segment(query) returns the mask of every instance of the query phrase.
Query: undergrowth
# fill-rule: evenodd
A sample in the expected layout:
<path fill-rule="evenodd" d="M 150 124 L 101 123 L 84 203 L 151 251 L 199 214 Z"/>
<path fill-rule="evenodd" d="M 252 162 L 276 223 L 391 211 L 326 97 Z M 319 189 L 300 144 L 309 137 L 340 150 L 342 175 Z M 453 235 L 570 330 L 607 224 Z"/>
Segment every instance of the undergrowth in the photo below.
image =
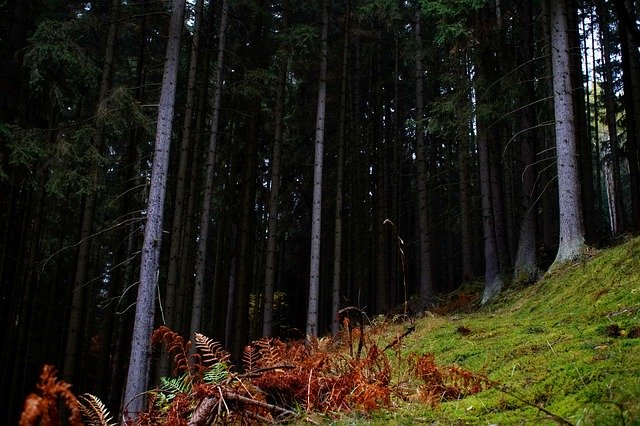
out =
<path fill-rule="evenodd" d="M 365 327 L 362 312 L 355 308 L 343 310 L 343 327 L 338 337 L 292 341 L 261 339 L 245 347 L 241 366 L 230 366 L 229 355 L 220 344 L 200 334 L 191 343 L 164 326 L 154 332 L 153 342 L 166 344 L 176 366 L 171 377 L 164 378 L 150 394 L 148 409 L 129 425 L 201 425 L 213 423 L 255 424 L 310 421 L 315 422 L 385 424 L 559 424 L 594 425 L 640 424 L 640 239 L 634 239 L 618 247 L 590 254 L 590 258 L 555 270 L 533 285 L 507 288 L 496 302 L 480 308 L 477 294 L 469 288 L 456 292 L 431 313 L 410 322 L 378 318 Z M 45 424 L 56 417 L 69 424 L 107 425 L 112 419 L 99 399 L 89 394 L 76 399 L 66 383 L 56 378 L 54 367 L 45 366 L 35 392 L 27 397 L 20 424 Z"/>

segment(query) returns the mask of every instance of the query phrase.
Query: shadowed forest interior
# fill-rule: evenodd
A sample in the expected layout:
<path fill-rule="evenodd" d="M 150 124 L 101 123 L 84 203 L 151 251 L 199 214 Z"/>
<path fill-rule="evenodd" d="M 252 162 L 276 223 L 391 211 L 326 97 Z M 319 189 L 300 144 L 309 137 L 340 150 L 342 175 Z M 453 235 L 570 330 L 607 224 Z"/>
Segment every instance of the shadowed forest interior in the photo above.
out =
<path fill-rule="evenodd" d="M 186 338 L 201 333 L 221 343 L 238 363 L 247 344 L 262 337 L 293 339 L 339 333 L 338 311 L 351 306 L 369 315 L 418 314 L 438 306 L 446 295 L 471 282 L 482 282 L 481 304 L 488 304 L 509 285 L 534 283 L 548 269 L 582 257 L 588 247 L 603 247 L 640 230 L 640 49 L 640 6 L 634 0 L 296 0 L 116 0 L 76 1 L 34 0 L 3 3 L 0 7 L 0 257 L 1 397 L 7 407 L 1 419 L 15 425 L 23 402 L 46 363 L 57 366 L 61 376 L 77 390 L 97 395 L 112 412 L 140 412 L 143 398 L 133 399 L 174 369 L 166 352 L 151 351 L 151 332 L 163 325 Z"/>

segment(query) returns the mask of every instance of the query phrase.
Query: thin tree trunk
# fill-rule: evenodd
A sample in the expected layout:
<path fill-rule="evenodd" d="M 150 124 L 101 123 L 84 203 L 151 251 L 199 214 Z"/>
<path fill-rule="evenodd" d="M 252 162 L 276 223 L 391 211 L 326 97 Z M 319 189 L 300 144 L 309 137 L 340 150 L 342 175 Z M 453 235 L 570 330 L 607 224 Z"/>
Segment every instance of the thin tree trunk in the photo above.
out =
<path fill-rule="evenodd" d="M 163 212 L 167 180 L 178 67 L 185 0 L 173 0 L 162 85 L 159 104 L 156 137 L 146 215 L 146 221 L 141 260 L 140 277 L 137 299 L 130 360 L 125 391 L 123 418 L 135 416 L 145 408 L 145 395 L 148 385 L 150 362 L 150 339 L 154 325 L 156 292 L 158 281 L 159 260 L 162 236 Z"/>
<path fill-rule="evenodd" d="M 434 292 L 431 271 L 431 262 L 428 199 L 427 147 L 425 119 L 424 112 L 424 99 L 423 76 L 424 71 L 422 62 L 423 50 L 422 45 L 421 12 L 419 7 L 415 10 L 414 35 L 416 44 L 415 61 L 416 131 L 416 160 L 418 172 L 418 213 L 420 248 L 420 286 L 419 290 L 420 308 L 423 309 L 433 302 Z"/>
<path fill-rule="evenodd" d="M 537 170 L 536 165 L 536 146 L 538 135 L 536 130 L 535 105 L 535 81 L 533 21 L 532 5 L 530 1 L 524 0 L 521 4 L 521 13 L 522 43 L 518 49 L 521 54 L 519 62 L 524 64 L 521 80 L 525 82 L 522 89 L 520 119 L 522 135 L 520 148 L 521 174 L 522 184 L 520 229 L 516 259 L 514 269 L 514 280 L 524 282 L 530 282 L 536 279 L 539 273 L 537 265 L 537 215 L 535 207 Z"/>
<path fill-rule="evenodd" d="M 551 19 L 551 49 L 553 76 L 554 104 L 556 137 L 557 163 L 559 206 L 559 246 L 554 265 L 574 259 L 582 254 L 585 247 L 584 230 L 582 216 L 579 174 L 579 166 L 574 118 L 573 98 L 571 92 L 569 41 L 567 19 L 568 7 L 567 0 L 556 0 L 550 2 Z"/>
<path fill-rule="evenodd" d="M 77 260 L 66 345 L 64 368 L 64 376 L 70 381 L 74 381 L 77 364 L 77 357 L 82 339 L 82 314 L 85 304 L 86 292 L 86 285 L 89 269 L 91 245 L 91 235 L 93 231 L 93 224 L 96 205 L 96 191 L 91 191 L 85 198 Z M 117 32 L 117 16 L 120 5 L 120 0 L 113 0 L 110 13 L 110 22 L 108 27 L 103 68 L 98 96 L 96 103 L 96 110 L 108 95 L 112 72 Z M 96 149 L 101 150 L 103 143 L 102 129 L 98 129 L 93 142 Z M 97 183 L 99 171 L 95 170 L 92 174 L 92 180 Z"/>
<path fill-rule="evenodd" d="M 621 48 L 622 72 L 622 79 L 624 87 L 624 98 L 626 136 L 626 153 L 628 162 L 631 198 L 631 208 L 632 212 L 631 223 L 632 229 L 637 232 L 640 228 L 640 167 L 638 151 L 640 146 L 640 59 L 637 49 L 633 48 L 629 32 L 625 31 L 626 27 L 620 27 L 619 33 Z M 621 9 L 628 9 L 622 5 L 623 1 L 615 1 L 619 23 L 623 21 L 626 12 Z"/>
<path fill-rule="evenodd" d="M 347 1 L 345 12 L 345 22 L 342 57 L 339 116 L 337 145 L 338 145 L 336 172 L 335 206 L 334 223 L 334 248 L 333 271 L 331 323 L 332 333 L 335 337 L 339 331 L 340 324 L 339 322 L 338 313 L 340 306 L 340 295 L 342 264 L 342 225 L 343 191 L 345 152 L 346 119 L 347 113 L 347 97 L 348 67 L 350 31 L 350 0 Z"/>
<path fill-rule="evenodd" d="M 595 214 L 595 197 L 593 173 L 593 158 L 589 130 L 588 115 L 584 79 L 582 68 L 581 42 L 579 32 L 577 0 L 567 0 L 565 12 L 567 24 L 570 83 L 570 93 L 573 97 L 573 125 L 575 133 L 578 165 L 579 169 L 578 184 L 580 188 L 582 213 L 583 229 L 585 239 L 589 242 L 595 241 L 597 237 L 597 226 Z"/>
<path fill-rule="evenodd" d="M 320 278 L 320 247 L 321 225 L 323 157 L 325 122 L 327 66 L 328 46 L 329 8 L 328 0 L 322 0 L 322 19 L 323 23 L 321 37 L 321 51 L 317 106 L 315 141 L 312 219 L 309 288 L 306 336 L 318 336 L 318 310 Z"/>
<path fill-rule="evenodd" d="M 470 218 L 471 203 L 469 183 L 470 179 L 469 154 L 466 139 L 462 139 L 465 141 L 458 146 L 458 165 L 459 185 L 460 223 L 461 227 L 460 232 L 461 237 L 462 269 L 462 281 L 469 281 L 473 278 L 472 245 Z"/>
<path fill-rule="evenodd" d="M 203 8 L 204 0 L 197 0 L 195 6 L 193 38 L 191 42 L 191 46 L 186 99 L 185 104 L 178 164 L 178 169 L 176 175 L 176 186 L 173 204 L 170 250 L 168 260 L 168 268 L 166 286 L 166 293 L 164 299 L 164 315 L 165 325 L 175 331 L 179 330 L 175 313 L 178 304 L 177 293 L 178 282 L 183 232 L 188 195 L 186 186 L 189 179 L 188 166 L 190 162 L 190 155 L 193 150 L 191 139 L 193 119 L 200 45 L 200 36 L 203 18 Z M 167 349 L 163 346 L 158 366 L 158 376 L 163 377 L 169 375 L 171 356 L 167 353 Z"/>
<path fill-rule="evenodd" d="M 280 185 L 281 151 L 284 105 L 284 98 L 286 86 L 286 77 L 288 65 L 286 58 L 281 61 L 278 77 L 275 113 L 273 152 L 271 162 L 271 188 L 269 204 L 269 213 L 267 235 L 267 249 L 265 279 L 264 302 L 262 335 L 265 337 L 271 337 L 273 330 L 273 306 L 275 275 L 275 267 L 277 250 L 278 214 Z"/>
<path fill-rule="evenodd" d="M 88 275 L 90 258 L 90 244 L 96 201 L 95 194 L 91 193 L 85 197 L 79 245 L 74 283 L 72 294 L 72 299 L 66 345 L 64 364 L 64 377 L 70 381 L 77 381 L 75 373 L 78 366 L 77 364 L 78 354 L 80 347 L 82 331 L 84 327 L 83 312 L 87 292 L 86 285 Z"/>
<path fill-rule="evenodd" d="M 603 95 L 605 107 L 606 123 L 609 137 L 609 141 L 605 144 L 603 157 L 611 231 L 614 237 L 620 234 L 624 227 L 624 219 L 623 214 L 624 208 L 622 194 L 620 172 L 619 149 L 617 133 L 617 125 L 615 101 L 615 95 L 613 89 L 613 76 L 611 60 L 611 36 L 609 26 L 609 12 L 602 2 L 597 2 L 597 15 L 600 31 L 600 44 L 602 48 L 603 68 L 602 74 L 603 82 Z"/>
<path fill-rule="evenodd" d="M 203 305 L 205 270 L 207 254 L 207 245 L 209 233 L 209 227 L 211 220 L 211 207 L 213 196 L 213 184 L 215 173 L 215 165 L 223 86 L 223 77 L 227 27 L 229 7 L 228 0 L 223 0 L 221 18 L 219 26 L 218 50 L 213 107 L 210 129 L 210 137 L 206 157 L 205 170 L 203 178 L 204 185 L 202 199 L 202 210 L 200 221 L 195 272 L 195 279 L 190 327 L 190 336 L 201 330 L 202 310 Z"/>
<path fill-rule="evenodd" d="M 238 259 L 238 277 L 236 285 L 236 295 L 233 325 L 235 329 L 232 340 L 231 352 L 236 354 L 241 353 L 243 346 L 248 342 L 249 330 L 249 315 L 250 295 L 253 283 L 253 274 L 254 222 L 256 187 L 256 175 L 258 156 L 258 142 L 260 135 L 260 111 L 259 104 L 255 99 L 250 101 L 253 105 L 249 106 L 249 121 L 246 140 L 247 144 L 244 150 L 244 157 L 242 163 L 242 203 L 240 209 L 240 235 Z"/>
<path fill-rule="evenodd" d="M 188 194 L 186 190 L 189 179 L 188 167 L 193 149 L 191 139 L 196 91 L 198 64 L 200 49 L 200 36 L 203 18 L 203 8 L 204 0 L 197 0 L 195 7 L 193 39 L 191 45 L 188 80 L 183 125 L 183 131 L 181 139 L 174 202 L 168 272 L 167 277 L 165 305 L 164 303 L 166 325 L 176 331 L 175 312 L 177 300 L 176 295 L 176 288 L 178 284 L 180 257 L 182 256 L 181 243 L 183 232 Z M 168 365 L 164 365 L 162 375 L 166 375 Z"/>

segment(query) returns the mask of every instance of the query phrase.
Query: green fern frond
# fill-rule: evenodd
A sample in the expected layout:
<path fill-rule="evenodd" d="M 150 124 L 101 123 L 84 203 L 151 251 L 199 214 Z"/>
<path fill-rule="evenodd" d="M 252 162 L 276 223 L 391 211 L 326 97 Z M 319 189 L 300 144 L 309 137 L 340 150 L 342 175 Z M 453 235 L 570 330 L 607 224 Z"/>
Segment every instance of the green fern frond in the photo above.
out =
<path fill-rule="evenodd" d="M 229 371 L 228 366 L 224 363 L 221 362 L 216 364 L 204 371 L 203 376 L 203 382 L 210 384 L 217 384 L 229 377 Z"/>
<path fill-rule="evenodd" d="M 161 377 L 160 382 L 159 390 L 166 395 L 169 399 L 173 399 L 176 395 L 181 394 L 186 394 L 190 393 L 192 386 L 191 377 L 187 374 L 175 378 Z"/>
<path fill-rule="evenodd" d="M 115 423 L 112 423 L 112 416 L 99 398 L 89 393 L 80 396 L 80 404 L 82 413 L 85 423 L 89 426 L 115 426 Z"/>
<path fill-rule="evenodd" d="M 202 354 L 204 363 L 210 365 L 218 363 L 225 363 L 230 357 L 230 353 L 223 348 L 221 344 L 199 333 L 195 333 L 195 339 L 197 348 Z"/>

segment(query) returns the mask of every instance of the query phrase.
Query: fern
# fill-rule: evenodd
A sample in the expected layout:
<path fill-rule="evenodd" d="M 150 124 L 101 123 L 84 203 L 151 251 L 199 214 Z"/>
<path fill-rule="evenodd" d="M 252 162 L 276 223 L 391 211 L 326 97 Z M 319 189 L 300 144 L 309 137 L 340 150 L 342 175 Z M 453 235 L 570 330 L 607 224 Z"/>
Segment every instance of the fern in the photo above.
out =
<path fill-rule="evenodd" d="M 221 362 L 216 364 L 204 371 L 203 376 L 203 381 L 208 384 L 218 384 L 229 377 L 229 370 L 228 366 L 224 363 Z"/>
<path fill-rule="evenodd" d="M 259 358 L 259 350 L 252 345 L 248 345 L 244 347 L 242 359 L 245 371 L 247 372 L 251 372 L 257 368 L 257 362 Z"/>
<path fill-rule="evenodd" d="M 230 353 L 228 351 L 224 350 L 221 344 L 199 333 L 195 333 L 195 337 L 196 345 L 202 354 L 204 363 L 210 365 L 227 362 L 230 357 Z"/>
<path fill-rule="evenodd" d="M 160 382 L 160 391 L 166 394 L 172 395 L 171 399 L 178 394 L 186 394 L 190 393 L 192 387 L 192 383 L 189 375 L 185 374 L 180 377 L 174 378 L 161 377 Z"/>
<path fill-rule="evenodd" d="M 80 404 L 83 417 L 87 426 L 115 426 L 115 423 L 112 423 L 112 416 L 99 398 L 89 393 L 86 393 L 80 397 L 82 401 Z"/>
<path fill-rule="evenodd" d="M 52 424 L 59 424 L 59 405 L 64 405 L 67 409 L 69 413 L 66 423 L 72 426 L 78 425 L 82 425 L 81 416 L 81 408 L 77 399 L 70 390 L 71 385 L 62 380 L 59 380 L 56 375 L 56 369 L 50 365 L 45 365 L 39 379 L 36 392 L 29 395 L 25 401 L 24 408 L 21 415 L 19 425 L 23 426 L 39 424 L 45 425 Z"/>
<path fill-rule="evenodd" d="M 195 354 L 189 355 L 191 347 L 191 341 L 185 341 L 182 336 L 165 326 L 161 326 L 153 332 L 152 341 L 155 345 L 160 342 L 164 342 L 167 348 L 168 352 L 174 354 L 174 361 L 175 363 L 174 374 L 177 374 L 187 372 L 198 373 L 191 370 L 201 368 L 198 362 L 199 360 L 199 355 Z"/>

